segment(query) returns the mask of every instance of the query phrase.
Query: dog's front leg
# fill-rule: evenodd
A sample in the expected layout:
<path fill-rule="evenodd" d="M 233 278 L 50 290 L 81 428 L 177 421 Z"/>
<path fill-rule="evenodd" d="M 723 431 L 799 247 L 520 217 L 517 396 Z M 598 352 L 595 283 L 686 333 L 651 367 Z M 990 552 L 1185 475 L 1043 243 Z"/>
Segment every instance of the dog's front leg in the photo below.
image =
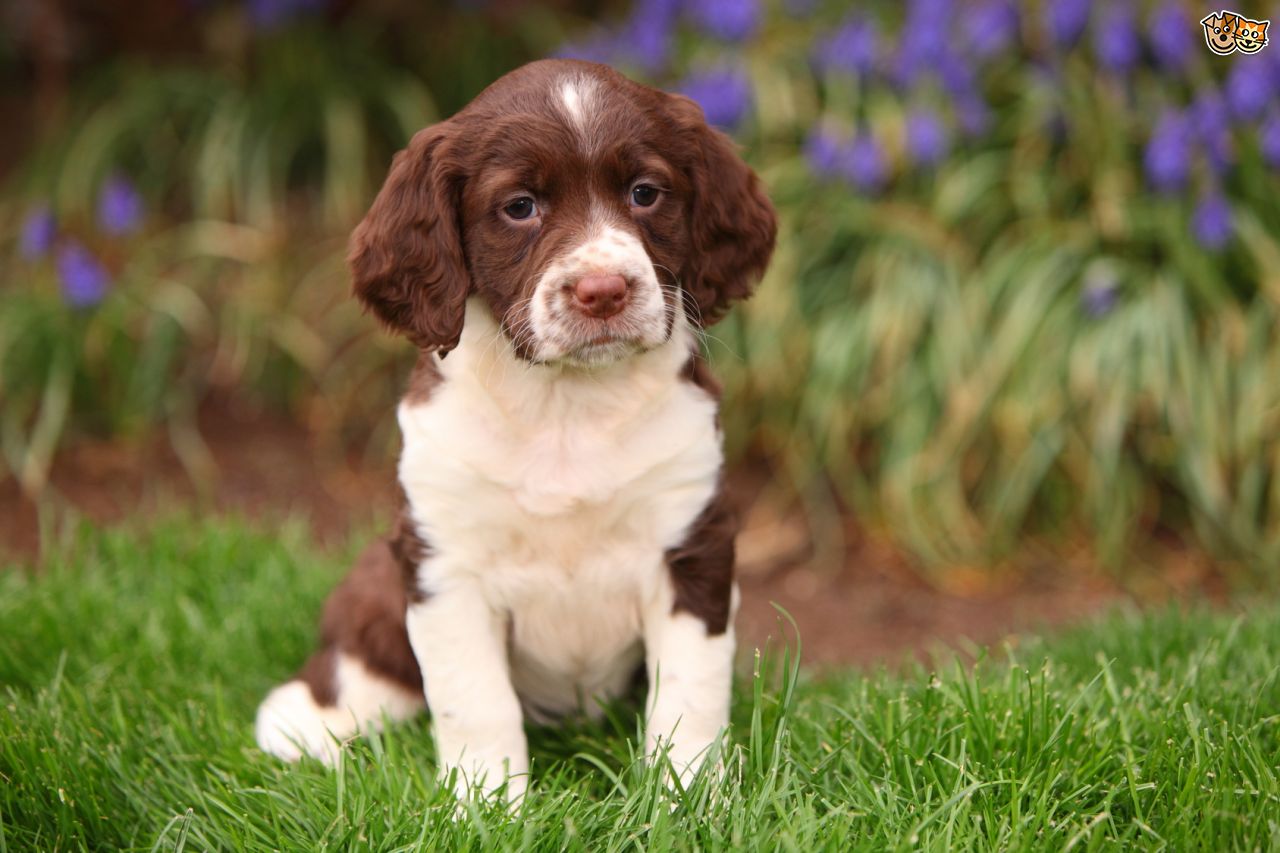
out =
<path fill-rule="evenodd" d="M 728 726 L 735 638 L 731 617 L 724 630 L 715 633 L 705 620 L 688 612 L 673 610 L 670 599 L 664 599 L 648 609 L 645 618 L 646 661 L 649 680 L 649 694 L 647 702 L 646 747 L 651 759 L 660 757 L 664 750 L 683 785 L 687 783 L 706 759 L 714 754 Z"/>
<path fill-rule="evenodd" d="M 462 799 L 477 791 L 489 795 L 506 783 L 507 799 L 513 803 L 522 797 L 527 786 L 528 756 L 520 705 L 510 680 L 506 644 L 506 619 L 488 604 L 478 590 L 465 585 L 437 593 L 409 607 L 407 615 L 408 635 L 423 675 L 427 704 L 431 713 L 442 776 L 457 769 L 455 791 Z"/>

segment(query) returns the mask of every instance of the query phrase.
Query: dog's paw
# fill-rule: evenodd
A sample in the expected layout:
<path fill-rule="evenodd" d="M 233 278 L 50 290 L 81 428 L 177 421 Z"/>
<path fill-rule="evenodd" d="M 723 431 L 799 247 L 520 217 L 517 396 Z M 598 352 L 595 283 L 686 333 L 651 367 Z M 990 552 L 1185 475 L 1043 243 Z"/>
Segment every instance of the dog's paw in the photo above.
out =
<path fill-rule="evenodd" d="M 308 686 L 299 679 L 281 685 L 270 692 L 259 707 L 255 724 L 255 738 L 262 751 L 289 762 L 297 762 L 305 753 L 330 767 L 336 766 L 341 759 L 341 748 L 339 740 L 354 734 L 356 726 L 352 715 L 331 707 L 322 707 L 316 703 Z"/>

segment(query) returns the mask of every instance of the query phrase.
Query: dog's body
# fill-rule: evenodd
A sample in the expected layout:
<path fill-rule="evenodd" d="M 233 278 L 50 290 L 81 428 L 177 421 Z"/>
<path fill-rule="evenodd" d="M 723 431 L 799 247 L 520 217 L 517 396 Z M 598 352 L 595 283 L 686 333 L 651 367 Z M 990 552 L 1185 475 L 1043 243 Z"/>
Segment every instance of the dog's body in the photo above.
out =
<path fill-rule="evenodd" d="M 642 664 L 648 677 L 647 749 L 666 749 L 682 774 L 695 770 L 727 726 L 733 647 L 733 519 L 722 493 L 717 390 L 700 358 L 695 330 L 748 292 L 772 251 L 774 218 L 757 180 L 689 101 L 639 86 L 599 65 L 553 60 L 524 67 L 499 81 L 457 117 L 415 136 L 352 242 L 356 293 L 377 315 L 418 344 L 422 354 L 398 413 L 404 444 L 399 471 L 406 506 L 392 540 L 371 548 L 325 606 L 322 649 L 292 681 L 269 694 L 258 714 L 258 741 L 265 750 L 292 760 L 305 752 L 333 762 L 338 738 L 418 711 L 431 707 L 442 768 L 458 768 L 460 789 L 524 791 L 528 762 L 522 723 L 599 712 L 599 703 L 629 690 Z"/>

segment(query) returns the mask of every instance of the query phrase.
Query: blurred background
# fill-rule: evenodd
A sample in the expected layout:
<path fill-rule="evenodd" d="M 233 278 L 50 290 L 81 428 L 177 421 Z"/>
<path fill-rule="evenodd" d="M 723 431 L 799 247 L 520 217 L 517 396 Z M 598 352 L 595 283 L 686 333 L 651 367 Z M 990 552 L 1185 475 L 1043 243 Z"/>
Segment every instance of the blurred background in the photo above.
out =
<path fill-rule="evenodd" d="M 594 59 L 701 102 L 709 120 L 732 133 L 768 186 L 782 219 L 778 253 L 758 295 L 712 331 L 708 352 L 726 385 L 727 443 L 747 522 L 742 544 L 749 619 L 772 620 L 771 599 L 795 612 L 818 660 L 863 659 L 934 636 L 988 634 L 1024 619 L 1067 620 L 1116 597 L 1210 596 L 1267 585 L 1280 565 L 1280 48 L 1220 56 L 1209 52 L 1199 19 L 1219 9 L 1185 2 L 949 0 L 556 0 L 135 0 L 9 0 L 0 10 L 0 419 L 0 551 L 28 563 L 83 523 L 225 508 L 270 520 L 301 512 L 336 542 L 357 522 L 385 522 L 394 503 L 395 404 L 413 355 L 362 315 L 348 295 L 344 242 L 412 132 L 456 110 L 507 69 L 549 54 Z M 1234 11 L 1255 18 L 1280 17 L 1263 3 L 1238 3 Z"/>

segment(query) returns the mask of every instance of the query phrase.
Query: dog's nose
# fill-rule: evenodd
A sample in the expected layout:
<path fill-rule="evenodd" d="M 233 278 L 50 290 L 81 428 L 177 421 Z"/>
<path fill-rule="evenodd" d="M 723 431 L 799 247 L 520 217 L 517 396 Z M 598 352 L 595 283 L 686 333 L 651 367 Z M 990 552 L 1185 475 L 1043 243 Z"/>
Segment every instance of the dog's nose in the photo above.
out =
<path fill-rule="evenodd" d="M 583 277 L 574 285 L 574 299 L 578 307 L 591 316 L 602 319 L 613 316 L 620 312 L 625 304 L 628 292 L 626 279 L 619 275 L 594 274 Z"/>

